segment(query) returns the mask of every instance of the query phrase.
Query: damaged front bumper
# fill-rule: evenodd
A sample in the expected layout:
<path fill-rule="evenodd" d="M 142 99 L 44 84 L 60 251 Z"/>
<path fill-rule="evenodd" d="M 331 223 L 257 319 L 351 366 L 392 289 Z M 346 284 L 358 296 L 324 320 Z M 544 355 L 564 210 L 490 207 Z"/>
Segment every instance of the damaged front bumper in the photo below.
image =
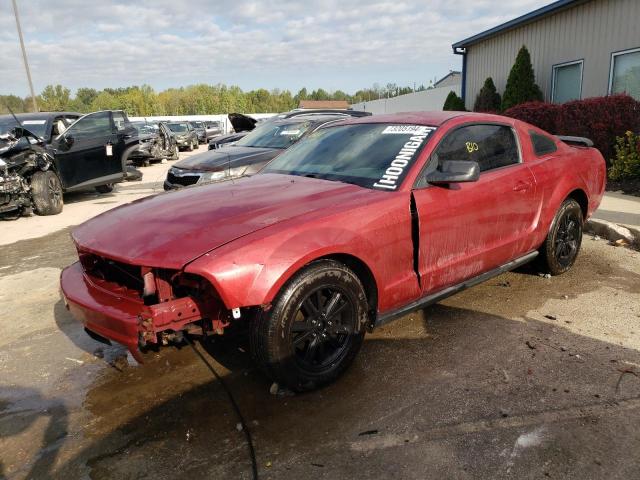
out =
<path fill-rule="evenodd" d="M 84 270 L 81 262 L 76 262 L 62 271 L 60 281 L 66 307 L 74 317 L 83 323 L 86 329 L 100 337 L 117 342 L 127 347 L 137 361 L 142 363 L 143 359 L 140 349 L 150 343 L 159 343 L 159 335 L 168 331 L 176 332 L 195 326 L 194 322 L 201 320 L 206 316 L 211 318 L 211 311 L 194 298 L 188 296 L 174 299 L 153 305 L 145 305 L 143 300 L 132 295 L 126 289 L 109 282 L 89 276 Z M 223 319 L 218 318 L 210 322 L 219 333 L 228 323 Z M 198 333 L 203 333 L 202 326 L 197 326 Z"/>

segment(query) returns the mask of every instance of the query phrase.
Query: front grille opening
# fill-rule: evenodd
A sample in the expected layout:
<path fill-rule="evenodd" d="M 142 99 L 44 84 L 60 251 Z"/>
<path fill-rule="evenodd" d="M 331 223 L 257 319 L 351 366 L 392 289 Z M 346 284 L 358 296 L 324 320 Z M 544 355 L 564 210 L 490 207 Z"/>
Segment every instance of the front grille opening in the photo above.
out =
<path fill-rule="evenodd" d="M 88 274 L 95 278 L 109 282 L 136 292 L 141 296 L 144 285 L 140 266 L 132 265 L 105 258 L 96 255 L 85 253 L 81 253 L 80 259 L 84 269 Z"/>
<path fill-rule="evenodd" d="M 171 171 L 169 171 L 167 179 L 169 183 L 174 184 L 180 185 L 187 186 L 193 185 L 197 183 L 201 175 L 194 175 L 178 176 L 174 175 Z"/>

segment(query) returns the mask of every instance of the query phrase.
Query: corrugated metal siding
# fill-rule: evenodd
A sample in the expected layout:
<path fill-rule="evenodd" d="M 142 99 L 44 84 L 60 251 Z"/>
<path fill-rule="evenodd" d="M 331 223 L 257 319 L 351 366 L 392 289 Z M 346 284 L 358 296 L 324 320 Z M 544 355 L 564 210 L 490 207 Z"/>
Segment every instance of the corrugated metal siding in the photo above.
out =
<path fill-rule="evenodd" d="M 536 80 L 543 92 L 546 100 L 550 100 L 551 96 L 553 65 L 584 59 L 583 69 L 582 98 L 606 95 L 608 91 L 611 54 L 617 51 L 640 47 L 640 0 L 593 0 L 472 45 L 468 48 L 467 71 L 466 108 L 472 109 L 477 94 L 487 77 L 491 76 L 501 95 L 504 90 L 509 72 L 522 45 L 526 45 L 531 54 Z"/>

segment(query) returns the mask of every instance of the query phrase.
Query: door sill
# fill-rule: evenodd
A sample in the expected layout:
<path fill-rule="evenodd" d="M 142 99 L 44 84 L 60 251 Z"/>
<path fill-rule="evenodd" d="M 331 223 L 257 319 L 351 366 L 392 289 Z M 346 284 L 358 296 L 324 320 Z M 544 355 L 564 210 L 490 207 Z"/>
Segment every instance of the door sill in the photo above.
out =
<path fill-rule="evenodd" d="M 437 292 L 429 294 L 419 299 L 399 308 L 377 315 L 374 327 L 378 327 L 414 311 L 434 304 L 446 298 L 490 279 L 501 274 L 519 267 L 531 261 L 538 255 L 539 251 L 533 251 L 523 256 L 506 263 L 499 267 L 466 280 L 460 283 Z"/>

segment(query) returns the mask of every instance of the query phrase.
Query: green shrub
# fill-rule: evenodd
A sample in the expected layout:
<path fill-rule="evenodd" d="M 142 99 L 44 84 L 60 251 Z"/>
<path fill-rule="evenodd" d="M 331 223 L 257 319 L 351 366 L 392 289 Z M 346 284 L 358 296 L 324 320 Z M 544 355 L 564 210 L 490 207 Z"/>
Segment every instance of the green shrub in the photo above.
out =
<path fill-rule="evenodd" d="M 502 111 L 506 110 L 512 107 L 526 102 L 535 101 L 543 101 L 543 96 L 541 90 L 535 82 L 535 77 L 529 52 L 524 45 L 518 53 L 514 64 L 509 74 L 502 100 Z"/>
<path fill-rule="evenodd" d="M 444 111 L 466 111 L 464 101 L 452 90 L 448 95 L 445 101 L 443 108 Z"/>
<path fill-rule="evenodd" d="M 474 106 L 474 112 L 480 112 L 495 113 L 500 112 L 501 106 L 501 96 L 497 91 L 494 83 L 491 77 L 488 77 L 485 81 L 483 86 L 477 95 Z"/>
<path fill-rule="evenodd" d="M 640 136 L 628 130 L 623 137 L 616 137 L 615 152 L 615 157 L 611 162 L 612 166 L 609 170 L 609 177 L 613 180 L 640 179 Z"/>

